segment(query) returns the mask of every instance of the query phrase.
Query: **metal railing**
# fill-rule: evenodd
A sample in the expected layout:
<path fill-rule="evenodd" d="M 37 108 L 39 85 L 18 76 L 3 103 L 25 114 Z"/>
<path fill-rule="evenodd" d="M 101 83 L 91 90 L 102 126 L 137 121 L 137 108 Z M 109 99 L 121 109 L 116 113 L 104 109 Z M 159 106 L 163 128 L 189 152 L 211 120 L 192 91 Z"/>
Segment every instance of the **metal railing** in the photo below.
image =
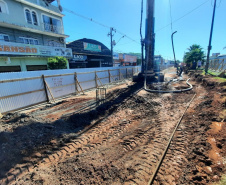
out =
<path fill-rule="evenodd" d="M 44 31 L 55 33 L 59 34 L 63 34 L 63 31 L 61 26 L 58 26 L 46 23 L 43 23 L 44 27 Z"/>
<path fill-rule="evenodd" d="M 61 26 L 54 25 L 46 23 L 42 23 L 38 25 L 28 24 L 30 25 L 26 24 L 28 25 L 24 24 L 20 24 L 12 22 L 9 20 L 0 20 L 0 23 L 4 23 L 19 27 L 21 27 L 21 29 L 25 27 L 28 28 L 41 31 L 54 33 L 59 34 L 60 34 L 64 35 L 63 31 L 63 27 Z"/>
<path fill-rule="evenodd" d="M 37 43 L 39 44 L 34 44 L 32 45 L 42 46 L 57 47 L 64 47 L 64 44 L 62 44 L 57 40 L 52 40 L 58 43 L 56 44 L 60 44 L 55 46 L 51 45 L 51 43 L 49 44 L 40 44 L 40 42 Z M 10 43 L 14 43 L 27 44 L 27 43 L 20 42 L 19 40 L 11 39 L 11 37 L 9 41 L 5 41 L 4 39 L 0 39 L 0 42 L 4 42 L 5 44 Z M 35 39 L 37 38 L 32 38 Z M 39 41 L 38 38 L 37 40 Z"/>

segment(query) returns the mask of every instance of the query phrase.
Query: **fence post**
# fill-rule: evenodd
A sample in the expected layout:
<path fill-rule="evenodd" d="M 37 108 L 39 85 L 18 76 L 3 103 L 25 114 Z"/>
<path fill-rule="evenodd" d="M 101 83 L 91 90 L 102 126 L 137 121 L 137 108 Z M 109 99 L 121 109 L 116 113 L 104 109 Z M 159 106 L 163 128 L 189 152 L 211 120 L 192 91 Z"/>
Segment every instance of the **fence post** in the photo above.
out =
<path fill-rule="evenodd" d="M 109 83 L 111 83 L 111 77 L 110 70 L 108 70 L 109 78 Z"/>
<path fill-rule="evenodd" d="M 48 103 L 49 101 L 50 103 L 50 100 L 48 94 L 47 87 L 45 81 L 45 77 L 46 76 L 42 75 L 43 83 L 46 97 Z"/>
<path fill-rule="evenodd" d="M 97 76 L 97 72 L 95 70 L 95 83 L 97 89 L 98 87 Z"/>
<path fill-rule="evenodd" d="M 128 77 L 128 68 L 126 68 L 126 80 Z"/>
<path fill-rule="evenodd" d="M 119 68 L 119 82 L 121 79 L 121 72 Z"/>
<path fill-rule="evenodd" d="M 77 77 L 77 73 L 75 71 L 74 75 L 75 85 L 75 93 L 78 94 L 78 88 Z"/>

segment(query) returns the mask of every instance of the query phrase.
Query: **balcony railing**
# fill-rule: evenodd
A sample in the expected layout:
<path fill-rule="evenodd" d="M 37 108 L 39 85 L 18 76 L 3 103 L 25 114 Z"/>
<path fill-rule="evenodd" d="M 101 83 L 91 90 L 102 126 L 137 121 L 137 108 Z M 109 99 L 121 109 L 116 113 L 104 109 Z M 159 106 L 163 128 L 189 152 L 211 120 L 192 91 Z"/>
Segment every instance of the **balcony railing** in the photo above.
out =
<path fill-rule="evenodd" d="M 45 43 L 46 44 L 40 43 L 38 40 L 38 44 L 33 43 L 35 44 L 21 42 L 18 40 L 13 39 L 9 38 L 11 39 L 9 40 L 0 39 L 0 43 L 6 43 L 4 44 L 10 43 L 15 44 L 13 43 L 17 44 L 16 43 L 28 45 L 33 45 L 42 46 L 57 47 L 64 47 L 64 44 L 62 44 L 57 41 L 56 41 L 58 45 L 56 45 Z"/>
<path fill-rule="evenodd" d="M 4 15 L 4 17 L 0 20 L 0 24 L 4 24 L 4 27 L 7 27 L 12 28 L 13 27 L 20 30 L 25 30 L 26 28 L 30 28 L 34 30 L 35 33 L 37 29 L 38 31 L 39 29 L 39 31 L 52 33 L 62 35 L 62 36 L 65 35 L 63 31 L 63 27 L 62 26 L 58 26 L 45 23 L 39 24 L 38 26 L 30 24 L 28 26 L 28 24 L 26 25 L 18 23 L 13 23 L 15 22 L 11 19 L 9 19 L 9 17 Z M 33 31 L 31 30 L 30 30 L 31 32 Z"/>
<path fill-rule="evenodd" d="M 52 25 L 52 24 L 43 23 L 44 25 L 44 29 L 45 31 L 54 33 L 59 34 L 63 34 L 63 31 L 61 26 Z"/>

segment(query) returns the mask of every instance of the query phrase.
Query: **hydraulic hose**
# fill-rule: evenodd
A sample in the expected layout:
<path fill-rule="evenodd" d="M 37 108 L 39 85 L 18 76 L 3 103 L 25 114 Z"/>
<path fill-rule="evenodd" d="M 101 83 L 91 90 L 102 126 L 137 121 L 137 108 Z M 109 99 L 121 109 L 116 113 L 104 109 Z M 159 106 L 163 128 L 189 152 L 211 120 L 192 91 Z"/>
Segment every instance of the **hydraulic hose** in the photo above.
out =
<path fill-rule="evenodd" d="M 147 89 L 144 85 L 144 90 L 148 92 L 155 93 L 179 93 L 189 91 L 193 89 L 193 86 L 189 83 L 190 77 L 186 82 L 186 83 L 189 87 L 190 88 L 179 90 L 171 90 L 173 91 L 167 90 L 155 90 Z"/>

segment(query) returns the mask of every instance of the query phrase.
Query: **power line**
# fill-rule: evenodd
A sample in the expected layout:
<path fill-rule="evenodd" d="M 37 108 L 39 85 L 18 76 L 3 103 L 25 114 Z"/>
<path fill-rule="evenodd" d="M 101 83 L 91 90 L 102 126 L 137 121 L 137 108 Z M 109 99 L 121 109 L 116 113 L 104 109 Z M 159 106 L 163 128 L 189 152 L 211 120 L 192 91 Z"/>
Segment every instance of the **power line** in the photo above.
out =
<path fill-rule="evenodd" d="M 181 17 L 173 21 L 172 24 L 180 20 L 193 12 L 205 4 L 211 0 L 208 0 L 198 6 L 187 13 Z M 167 27 L 171 25 L 171 23 L 170 23 L 165 26 L 157 30 L 156 32 L 161 31 L 161 30 L 166 28 Z"/>
<path fill-rule="evenodd" d="M 129 41 L 131 42 L 123 43 L 125 44 L 116 45 L 116 47 L 119 46 L 126 45 L 132 43 L 134 41 Z"/>
<path fill-rule="evenodd" d="M 63 10 L 64 10 L 70 13 L 82 18 L 92 22 L 103 27 L 107 28 L 111 28 L 110 26 L 103 24 L 93 19 L 77 13 L 64 7 L 63 6 Z M 128 36 L 124 33 L 116 29 L 117 33 L 118 33 L 129 39 L 138 44 L 141 44 L 132 38 Z"/>
<path fill-rule="evenodd" d="M 170 8 L 170 12 L 171 24 L 171 32 L 173 32 L 172 21 L 172 11 L 171 0 L 169 0 Z"/>

